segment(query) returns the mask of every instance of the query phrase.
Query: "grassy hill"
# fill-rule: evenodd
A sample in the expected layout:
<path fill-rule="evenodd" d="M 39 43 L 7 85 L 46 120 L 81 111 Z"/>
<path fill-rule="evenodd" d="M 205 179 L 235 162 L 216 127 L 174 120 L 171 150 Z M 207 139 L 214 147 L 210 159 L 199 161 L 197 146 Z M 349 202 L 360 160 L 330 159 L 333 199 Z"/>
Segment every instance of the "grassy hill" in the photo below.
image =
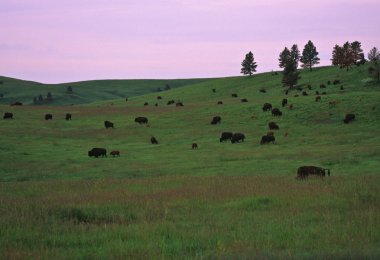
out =
<path fill-rule="evenodd" d="M 90 103 L 101 100 L 109 100 L 128 97 L 141 95 L 152 92 L 158 92 L 158 90 L 165 90 L 167 84 L 172 88 L 176 88 L 201 82 L 207 81 L 209 79 L 189 79 L 167 80 L 97 80 L 77 82 L 57 84 L 44 84 L 31 81 L 27 81 L 0 76 L 0 104 L 10 104 L 18 101 L 29 105 L 33 104 L 38 105 L 66 105 Z M 45 99 L 41 102 L 34 103 L 32 99 L 41 95 Z M 53 96 L 53 99 L 49 102 L 46 97 L 49 91 Z M 73 90 L 72 94 L 67 92 L 69 85 Z"/>
<path fill-rule="evenodd" d="M 280 82 L 282 76 L 266 73 L 248 77 L 214 79 L 167 91 L 132 97 L 126 103 L 124 98 L 71 106 L 32 106 L 12 107 L 0 104 L 0 113 L 12 112 L 15 120 L 2 120 L 0 126 L 2 134 L 0 156 L 0 253 L 6 258 L 62 257 L 67 258 L 287 258 L 378 258 L 380 254 L 380 174 L 380 132 L 380 87 L 368 79 L 366 65 L 348 71 L 327 67 L 301 72 L 300 91 L 294 89 L 286 96 Z M 315 165 L 331 169 L 331 177 L 301 181 L 295 179 L 297 168 L 303 165 Z M 94 147 L 105 147 L 107 151 L 120 150 L 121 158 L 88 158 L 87 151 Z M 220 134 L 225 131 L 240 132 L 246 135 L 245 143 L 219 143 Z M 269 121 L 278 122 L 280 130 L 275 131 L 276 144 L 260 145 L 261 136 L 266 135 Z M 283 117 L 273 117 L 270 112 L 262 112 L 262 106 L 266 101 L 283 111 Z M 149 117 L 149 126 L 136 124 L 133 119 L 138 116 Z M 354 113 L 357 119 L 349 124 L 342 123 L 346 113 Z M 167 106 L 167 100 L 182 100 L 184 107 Z M 115 125 L 115 129 L 104 129 L 103 120 L 111 120 Z M 222 117 L 222 124 L 210 125 L 212 116 Z M 326 92 L 319 102 L 315 102 L 315 91 Z M 280 107 L 284 96 L 294 108 Z M 44 113 L 53 113 L 53 121 L 44 121 Z M 64 113 L 73 113 L 72 121 L 64 121 Z M 151 135 L 158 139 L 159 145 L 150 144 Z M 339 85 L 327 84 L 336 79 L 341 80 Z M 190 149 L 193 142 L 198 144 L 199 150 Z M 248 103 L 241 103 L 241 98 L 248 98 Z M 235 92 L 239 98 L 230 97 Z"/>

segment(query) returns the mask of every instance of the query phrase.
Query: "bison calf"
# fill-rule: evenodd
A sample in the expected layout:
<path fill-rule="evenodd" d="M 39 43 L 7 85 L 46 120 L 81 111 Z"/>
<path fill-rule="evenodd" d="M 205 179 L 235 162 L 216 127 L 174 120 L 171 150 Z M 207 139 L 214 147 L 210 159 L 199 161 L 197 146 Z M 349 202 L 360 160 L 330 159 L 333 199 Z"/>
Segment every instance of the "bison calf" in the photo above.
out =
<path fill-rule="evenodd" d="M 111 154 L 113 157 L 117 157 L 115 156 L 120 157 L 120 151 L 116 150 L 114 150 L 110 152 L 110 156 Z"/>

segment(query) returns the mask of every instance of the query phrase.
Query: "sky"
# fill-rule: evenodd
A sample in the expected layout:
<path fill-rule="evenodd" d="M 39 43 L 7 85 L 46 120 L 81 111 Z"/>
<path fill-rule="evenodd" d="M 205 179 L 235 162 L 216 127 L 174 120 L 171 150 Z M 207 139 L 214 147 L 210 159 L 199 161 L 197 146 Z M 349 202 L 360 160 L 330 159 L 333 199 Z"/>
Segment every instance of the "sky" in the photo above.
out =
<path fill-rule="evenodd" d="M 97 79 L 153 79 L 223 77 L 240 75 L 241 63 L 248 51 L 253 52 L 259 73 L 278 69 L 278 55 L 286 47 L 297 44 L 301 52 L 308 40 L 312 41 L 317 48 L 321 61 L 320 65 L 331 65 L 331 52 L 336 43 L 340 45 L 347 41 L 360 41 L 366 55 L 373 46 L 380 48 L 380 0 L 362 0 L 358 1 L 344 0 L 291 0 L 287 1 L 273 0 L 134 0 L 0 0 L 0 75 L 46 83 L 57 83 Z"/>

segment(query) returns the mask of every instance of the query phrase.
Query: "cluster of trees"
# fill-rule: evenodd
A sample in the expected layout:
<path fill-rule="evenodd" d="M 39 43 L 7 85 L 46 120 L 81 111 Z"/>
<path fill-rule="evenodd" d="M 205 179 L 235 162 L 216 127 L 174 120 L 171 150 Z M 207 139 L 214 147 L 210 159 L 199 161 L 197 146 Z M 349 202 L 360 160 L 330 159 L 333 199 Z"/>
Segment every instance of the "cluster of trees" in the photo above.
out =
<path fill-rule="evenodd" d="M 319 53 L 311 40 L 306 44 L 301 54 L 296 43 L 289 50 L 286 46 L 279 56 L 279 67 L 283 69 L 283 76 L 282 81 L 283 85 L 291 88 L 295 86 L 300 78 L 298 68 L 300 61 L 301 63 L 301 67 L 307 69 L 312 70 L 312 67 L 320 63 Z M 358 66 L 364 64 L 366 61 L 361 45 L 360 41 L 355 41 L 351 43 L 349 42 L 344 43 L 343 46 L 335 45 L 332 54 L 332 64 L 348 70 L 350 68 L 354 65 Z M 369 69 L 369 74 L 379 82 L 380 72 L 380 53 L 375 46 L 368 54 L 368 59 L 371 63 L 371 67 Z M 252 76 L 255 71 L 256 73 L 257 64 L 254 60 L 254 54 L 250 51 L 245 57 L 241 64 L 241 74 Z"/>
<path fill-rule="evenodd" d="M 45 102 L 49 102 L 53 100 L 53 96 L 51 92 L 48 92 L 45 99 L 44 99 L 42 95 L 40 93 L 38 97 L 34 97 L 33 99 L 33 103 L 36 104 Z"/>
<path fill-rule="evenodd" d="M 360 65 L 365 63 L 366 62 L 365 57 L 363 51 L 361 47 L 361 43 L 357 41 L 351 42 L 353 43 L 347 42 L 342 45 L 344 46 L 335 45 L 335 46 L 332 53 L 332 58 L 331 60 L 333 65 L 339 66 L 341 68 L 346 68 L 347 70 L 353 66 L 354 65 Z"/>

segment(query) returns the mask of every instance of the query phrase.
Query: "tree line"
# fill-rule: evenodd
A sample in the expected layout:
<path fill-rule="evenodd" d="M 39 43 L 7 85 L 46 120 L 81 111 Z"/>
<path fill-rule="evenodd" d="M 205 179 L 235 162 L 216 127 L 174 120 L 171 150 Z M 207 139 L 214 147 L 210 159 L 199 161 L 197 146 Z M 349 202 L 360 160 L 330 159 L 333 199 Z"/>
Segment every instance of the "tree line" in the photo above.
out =
<path fill-rule="evenodd" d="M 286 46 L 283 51 L 279 55 L 279 67 L 283 69 L 282 84 L 291 88 L 295 86 L 300 78 L 298 68 L 300 61 L 302 68 L 311 70 L 314 66 L 320 63 L 319 54 L 313 42 L 309 40 L 305 46 L 301 54 L 296 43 L 289 50 Z M 365 56 L 359 41 L 355 41 L 351 43 L 346 41 L 342 46 L 336 45 L 333 48 L 331 61 L 332 65 L 349 70 L 354 65 L 359 66 L 368 62 L 372 63 L 368 70 L 370 76 L 374 78 L 379 84 L 380 80 L 380 51 L 375 47 L 371 49 L 367 56 L 368 60 L 365 59 Z M 241 64 L 241 74 L 252 76 L 256 72 L 257 64 L 254 59 L 254 54 L 250 51 L 245 57 Z"/>

